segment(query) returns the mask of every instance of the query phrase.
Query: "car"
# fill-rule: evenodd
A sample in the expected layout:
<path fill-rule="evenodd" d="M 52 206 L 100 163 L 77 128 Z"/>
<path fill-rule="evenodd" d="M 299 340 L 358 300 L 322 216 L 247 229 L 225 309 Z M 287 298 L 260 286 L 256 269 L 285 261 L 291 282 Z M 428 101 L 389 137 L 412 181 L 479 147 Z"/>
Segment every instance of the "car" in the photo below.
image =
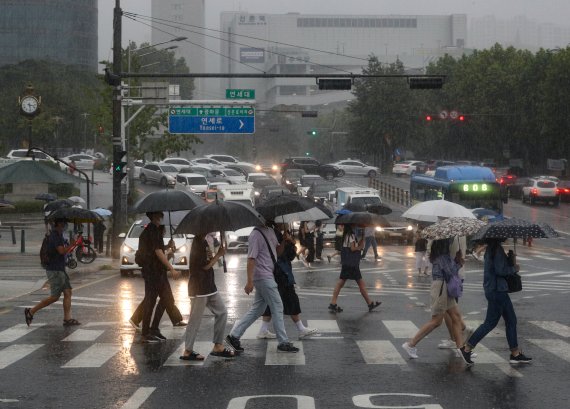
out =
<path fill-rule="evenodd" d="M 257 172 L 263 172 L 269 174 L 278 174 L 280 169 L 278 164 L 272 161 L 261 161 L 255 165 L 255 168 Z"/>
<path fill-rule="evenodd" d="M 253 181 L 253 185 L 255 200 L 255 204 L 259 204 L 259 198 L 261 194 L 262 189 L 266 187 L 267 186 L 279 186 L 276 180 L 268 176 L 264 178 L 258 178 Z"/>
<path fill-rule="evenodd" d="M 345 175 L 352 175 L 370 177 L 376 177 L 380 172 L 378 168 L 368 165 L 360 161 L 351 159 L 346 159 L 329 164 L 340 169 L 339 176 L 341 177 Z"/>
<path fill-rule="evenodd" d="M 160 162 L 162 164 L 166 164 L 174 166 L 179 172 L 182 168 L 191 166 L 191 162 L 187 159 L 181 158 L 171 157 L 173 158 L 167 158 Z"/>
<path fill-rule="evenodd" d="M 280 166 L 280 171 L 282 175 L 287 169 L 303 169 L 307 173 L 319 175 L 327 179 L 332 179 L 340 176 L 344 174 L 338 167 L 330 164 L 322 164 L 312 157 L 305 156 L 303 157 L 291 157 L 284 159 Z"/>
<path fill-rule="evenodd" d="M 138 249 L 139 243 L 139 237 L 149 221 L 141 219 L 134 222 L 129 229 L 127 233 L 122 233 L 118 236 L 125 239 L 121 246 L 120 255 L 120 272 L 121 276 L 125 276 L 131 274 L 135 271 L 142 269 L 135 261 L 135 254 Z M 174 259 L 171 261 L 176 270 L 188 272 L 189 268 L 189 261 L 192 235 L 173 234 L 172 237 L 176 247 L 174 254 Z M 164 236 L 164 244 L 166 245 L 170 239 L 170 234 Z"/>
<path fill-rule="evenodd" d="M 60 159 L 69 164 L 71 164 L 72 160 L 75 164 L 76 169 L 83 170 L 93 170 L 100 160 L 100 159 L 94 156 L 86 154 L 75 154 L 60 158 Z M 62 163 L 60 163 L 61 170 L 68 171 L 69 167 Z"/>
<path fill-rule="evenodd" d="M 398 176 L 407 175 L 411 176 L 413 172 L 414 173 L 425 173 L 425 169 L 423 172 L 418 172 L 418 166 L 427 165 L 421 161 L 409 160 L 405 161 L 399 162 L 394 165 L 392 169 L 392 173 Z"/>
<path fill-rule="evenodd" d="M 256 203 L 261 204 L 266 201 L 278 196 L 291 195 L 292 193 L 286 188 L 282 186 L 278 185 L 267 185 L 269 186 L 264 186 L 261 190 Z"/>
<path fill-rule="evenodd" d="M 205 176 L 195 173 L 179 173 L 176 177 L 176 187 L 179 189 L 185 189 L 189 191 L 200 195 L 204 195 L 208 188 L 208 182 Z"/>
<path fill-rule="evenodd" d="M 227 245 L 227 251 L 232 252 L 247 252 L 248 248 L 248 243 L 249 237 L 254 228 L 255 227 L 247 227 L 235 231 L 225 232 L 225 236 Z"/>
<path fill-rule="evenodd" d="M 495 168 L 494 173 L 497 181 L 504 187 L 509 190 L 516 184 L 517 180 L 517 176 L 510 172 L 510 168 L 506 167 L 502 167 L 498 168 Z"/>
<path fill-rule="evenodd" d="M 228 181 L 232 184 L 241 184 L 246 183 L 246 177 L 239 172 L 233 169 L 226 168 L 218 169 L 211 169 L 210 173 L 224 179 Z"/>
<path fill-rule="evenodd" d="M 237 164 L 225 164 L 225 168 L 235 170 L 247 177 L 248 174 L 257 172 L 255 168 L 255 166 L 239 162 L 241 163 Z"/>
<path fill-rule="evenodd" d="M 269 178 L 270 176 L 265 173 L 255 172 L 257 173 L 249 173 L 247 177 L 246 182 L 252 184 L 255 180 Z"/>
<path fill-rule="evenodd" d="M 287 169 L 282 175 L 281 180 L 281 184 L 286 187 L 291 191 L 296 193 L 298 186 L 300 186 L 300 181 L 302 176 L 307 174 L 304 170 L 300 169 Z"/>
<path fill-rule="evenodd" d="M 443 166 L 451 166 L 455 165 L 455 162 L 451 161 L 443 160 L 429 160 L 424 162 L 427 164 L 427 168 L 426 172 L 431 171 Z"/>
<path fill-rule="evenodd" d="M 337 188 L 337 185 L 328 181 L 317 181 L 312 183 L 307 192 L 307 197 L 311 199 L 319 200 L 321 199 L 328 200 L 330 192 L 334 192 Z"/>
<path fill-rule="evenodd" d="M 562 180 L 557 184 L 557 188 L 559 192 L 561 202 L 570 202 L 570 181 L 566 180 Z"/>
<path fill-rule="evenodd" d="M 140 169 L 140 175 L 139 180 L 144 184 L 148 182 L 156 183 L 164 187 L 169 186 L 174 186 L 176 183 L 176 175 L 178 174 L 178 170 L 174 166 L 170 165 L 155 163 L 148 163 Z"/>
<path fill-rule="evenodd" d="M 312 185 L 312 184 L 316 182 L 317 183 L 324 181 L 324 180 L 321 176 L 317 175 L 305 174 L 300 177 L 300 180 L 299 185 L 297 190 L 299 195 L 302 196 L 306 196 L 307 192 Z"/>
<path fill-rule="evenodd" d="M 192 165 L 207 165 L 213 168 L 223 168 L 224 164 L 214 159 L 209 158 L 205 157 L 206 158 L 199 158 L 193 159 L 190 161 Z"/>
<path fill-rule="evenodd" d="M 28 151 L 28 149 L 14 149 L 16 150 L 11 150 L 6 156 L 6 158 L 11 159 L 21 159 L 32 160 L 32 156 L 28 157 L 27 155 Z M 46 154 L 42 152 L 38 151 L 32 151 L 33 155 L 36 159 L 40 160 L 44 160 L 53 161 L 53 159 L 51 158 Z"/>
<path fill-rule="evenodd" d="M 206 158 L 212 159 L 220 163 L 225 164 L 236 164 L 241 161 L 236 157 L 229 155 L 211 154 L 205 155 L 205 159 Z"/>
<path fill-rule="evenodd" d="M 560 202 L 560 194 L 555 181 L 542 178 L 530 178 L 522 190 L 522 203 L 529 202 L 530 205 L 534 205 L 536 202 L 540 201 L 553 204 L 554 206 L 558 206 Z"/>

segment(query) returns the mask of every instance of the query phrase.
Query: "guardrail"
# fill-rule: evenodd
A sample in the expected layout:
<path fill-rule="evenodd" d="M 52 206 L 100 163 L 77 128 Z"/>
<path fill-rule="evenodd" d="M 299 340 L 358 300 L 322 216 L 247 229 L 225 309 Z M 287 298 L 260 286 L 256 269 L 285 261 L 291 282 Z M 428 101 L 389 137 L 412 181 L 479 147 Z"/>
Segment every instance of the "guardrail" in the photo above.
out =
<path fill-rule="evenodd" d="M 378 178 L 369 178 L 368 186 L 375 189 L 379 191 L 380 197 L 387 200 L 401 205 L 407 207 L 411 207 L 411 202 L 410 195 L 409 191 L 398 187 L 393 186 L 383 181 Z"/>

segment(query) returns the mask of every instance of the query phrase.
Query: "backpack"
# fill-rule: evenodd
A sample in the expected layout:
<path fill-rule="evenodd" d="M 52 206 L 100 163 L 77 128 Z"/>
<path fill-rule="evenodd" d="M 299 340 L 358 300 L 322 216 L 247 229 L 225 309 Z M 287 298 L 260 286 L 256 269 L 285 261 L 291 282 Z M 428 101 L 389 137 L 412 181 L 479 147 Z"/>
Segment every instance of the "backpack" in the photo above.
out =
<path fill-rule="evenodd" d="M 50 262 L 49 240 L 49 236 L 46 234 L 42 242 L 40 250 L 40 257 L 41 267 L 46 268 Z"/>
<path fill-rule="evenodd" d="M 146 249 L 146 238 L 147 234 L 146 227 L 141 234 L 139 238 L 139 247 L 135 253 L 135 263 L 140 267 L 142 267 L 148 263 L 148 253 Z"/>

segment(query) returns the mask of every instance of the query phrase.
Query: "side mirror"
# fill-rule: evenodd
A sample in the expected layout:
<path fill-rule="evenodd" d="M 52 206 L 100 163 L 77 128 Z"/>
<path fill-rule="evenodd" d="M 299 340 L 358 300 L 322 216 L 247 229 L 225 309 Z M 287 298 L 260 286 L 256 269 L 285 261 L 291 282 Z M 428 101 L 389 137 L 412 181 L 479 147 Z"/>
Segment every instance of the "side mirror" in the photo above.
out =
<path fill-rule="evenodd" d="M 126 237 L 126 233 L 122 232 L 124 233 L 121 233 L 117 236 L 120 238 L 125 238 Z"/>

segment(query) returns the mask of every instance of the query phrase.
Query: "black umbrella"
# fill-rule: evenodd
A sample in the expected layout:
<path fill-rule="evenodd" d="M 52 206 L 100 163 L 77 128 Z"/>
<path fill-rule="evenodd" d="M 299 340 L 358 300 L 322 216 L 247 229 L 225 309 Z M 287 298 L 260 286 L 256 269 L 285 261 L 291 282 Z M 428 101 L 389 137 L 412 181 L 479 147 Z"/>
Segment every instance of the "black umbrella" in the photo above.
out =
<path fill-rule="evenodd" d="M 220 231 L 220 238 L 223 244 L 224 231 L 235 231 L 247 227 L 264 225 L 264 221 L 262 216 L 250 206 L 238 202 L 230 201 L 217 201 L 199 206 L 190 211 L 179 224 L 175 231 L 176 234 L 180 233 L 184 234 L 205 235 L 211 232 Z M 225 273 L 227 271 L 224 257 L 223 264 Z"/>
<path fill-rule="evenodd" d="M 321 211 L 323 214 L 322 220 L 333 217 L 332 213 L 328 208 L 323 205 L 305 197 L 286 195 L 282 196 L 278 196 L 268 200 L 261 205 L 257 206 L 256 209 L 266 220 L 277 220 L 281 217 L 287 216 L 287 220 L 312 220 L 310 211 L 314 209 L 320 210 L 320 212 L 314 212 L 315 215 L 320 215 Z"/>
<path fill-rule="evenodd" d="M 90 210 L 77 207 L 64 207 L 66 208 L 61 208 L 52 212 L 48 217 L 49 221 L 50 220 L 64 219 L 68 221 L 76 224 L 89 223 L 94 223 L 103 219 L 96 213 Z"/>
<path fill-rule="evenodd" d="M 375 226 L 388 227 L 389 224 L 385 218 L 379 215 L 368 212 L 350 212 L 352 213 L 343 214 L 337 217 L 335 224 L 353 224 L 361 226 Z"/>
<path fill-rule="evenodd" d="M 180 190 L 165 189 L 158 191 L 152 192 L 141 199 L 135 204 L 134 209 L 137 213 L 167 211 L 190 210 L 200 205 L 204 205 L 205 201 L 201 197 L 193 193 L 187 192 Z"/>
<path fill-rule="evenodd" d="M 43 200 L 47 202 L 55 201 L 57 198 L 57 196 L 49 193 L 41 193 L 35 196 L 36 201 L 37 200 Z"/>
<path fill-rule="evenodd" d="M 64 208 L 70 208 L 72 207 L 74 203 L 70 200 L 66 199 L 59 199 L 61 200 L 57 200 L 47 203 L 47 204 L 44 209 L 44 212 L 51 212 Z"/>
<path fill-rule="evenodd" d="M 369 205 L 362 204 L 358 204 L 350 203 L 346 205 L 345 204 L 344 208 L 353 212 L 368 212 L 373 213 L 379 215 L 387 215 L 392 213 L 392 209 L 385 205 L 381 204 L 367 204 Z"/>
<path fill-rule="evenodd" d="M 554 238 L 559 237 L 558 233 L 550 226 L 545 223 L 534 223 L 526 220 L 514 218 L 511 218 L 496 222 L 487 224 L 478 231 L 472 239 L 475 240 L 496 239 L 519 238 Z"/>

